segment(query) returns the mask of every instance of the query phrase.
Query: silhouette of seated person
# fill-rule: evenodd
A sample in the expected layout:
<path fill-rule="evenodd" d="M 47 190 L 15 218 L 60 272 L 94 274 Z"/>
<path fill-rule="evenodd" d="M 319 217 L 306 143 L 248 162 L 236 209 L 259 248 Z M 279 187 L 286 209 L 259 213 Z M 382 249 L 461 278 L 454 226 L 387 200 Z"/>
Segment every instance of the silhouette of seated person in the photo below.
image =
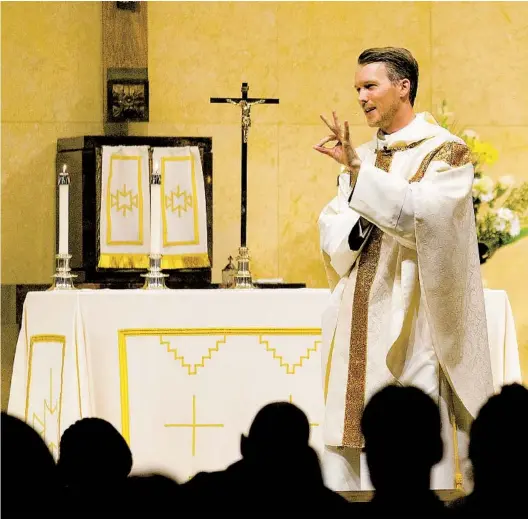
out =
<path fill-rule="evenodd" d="M 433 399 L 416 387 L 410 386 L 389 385 L 374 394 L 365 407 L 361 422 L 361 428 L 364 439 L 364 448 L 371 480 L 375 490 L 372 502 L 356 506 L 356 512 L 361 515 L 379 517 L 397 516 L 442 517 L 447 514 L 445 506 L 430 488 L 432 468 L 443 458 L 443 443 L 441 435 L 441 422 L 439 410 Z"/>
<path fill-rule="evenodd" d="M 73 514 L 86 517 L 95 514 L 109 517 L 119 509 L 122 494 L 127 477 L 130 473 L 133 463 L 132 454 L 125 440 L 113 425 L 104 419 L 96 418 L 83 418 L 66 429 L 61 437 L 58 464 L 59 477 L 65 490 L 65 508 Z"/>
<path fill-rule="evenodd" d="M 519 384 L 511 384 L 502 387 L 500 393 L 489 398 L 487 402 L 483 405 L 471 426 L 468 455 L 471 461 L 474 487 L 472 493 L 451 504 L 454 515 L 465 517 L 528 517 L 527 491 L 528 449 L 528 389 Z"/>
<path fill-rule="evenodd" d="M 59 489 L 56 464 L 52 454 L 45 442 L 38 432 L 25 422 L 17 417 L 2 412 L 1 419 L 1 513 L 2 517 L 34 517 L 41 514 L 46 503 L 58 497 Z"/>
<path fill-rule="evenodd" d="M 223 471 L 208 473 L 199 473 L 183 486 L 186 493 L 187 502 L 204 504 L 204 497 L 208 500 L 209 510 L 226 512 L 232 515 L 240 516 L 257 511 L 264 513 L 302 513 L 306 511 L 313 511 L 314 507 L 323 506 L 328 510 L 348 509 L 348 503 L 340 496 L 324 486 L 318 457 L 316 453 L 309 445 L 310 428 L 306 415 L 296 406 L 287 402 L 273 402 L 260 409 L 251 424 L 248 436 L 242 435 L 240 447 L 242 458 Z"/>
<path fill-rule="evenodd" d="M 119 517 L 141 517 L 141 518 L 173 516 L 181 508 L 180 495 L 180 487 L 176 481 L 169 477 L 158 473 L 145 473 L 132 475 L 127 478 L 124 489 L 124 494 L 121 500 L 122 504 L 119 510 Z"/>

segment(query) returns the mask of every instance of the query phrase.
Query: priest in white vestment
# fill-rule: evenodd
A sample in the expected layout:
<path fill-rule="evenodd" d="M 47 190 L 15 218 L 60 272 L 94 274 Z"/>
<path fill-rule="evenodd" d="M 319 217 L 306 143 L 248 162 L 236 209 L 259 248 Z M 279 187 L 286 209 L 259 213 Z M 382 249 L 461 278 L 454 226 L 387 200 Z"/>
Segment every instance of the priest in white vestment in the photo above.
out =
<path fill-rule="evenodd" d="M 355 149 L 350 140 L 348 122 L 342 127 L 335 113 L 331 122 L 321 117 L 332 132 L 313 148 L 342 164 L 336 197 L 322 210 L 319 220 L 321 246 L 332 293 L 323 321 L 322 373 L 325 403 L 323 466 L 327 483 L 334 491 L 372 489 L 365 461 L 361 453 L 363 442 L 359 426 L 363 408 L 373 393 L 392 382 L 418 386 L 439 403 L 444 422 L 445 457 L 433 474 L 432 488 L 451 488 L 460 487 L 464 473 L 458 440 L 480 408 L 493 391 L 484 302 L 472 201 L 473 167 L 469 150 L 463 141 L 438 125 L 428 113 L 415 113 L 413 107 L 418 85 L 418 65 L 408 50 L 395 48 L 367 49 L 359 57 L 355 81 L 360 105 L 370 126 L 379 128 L 375 139 Z M 328 148 L 324 145 L 334 141 L 336 146 Z"/>

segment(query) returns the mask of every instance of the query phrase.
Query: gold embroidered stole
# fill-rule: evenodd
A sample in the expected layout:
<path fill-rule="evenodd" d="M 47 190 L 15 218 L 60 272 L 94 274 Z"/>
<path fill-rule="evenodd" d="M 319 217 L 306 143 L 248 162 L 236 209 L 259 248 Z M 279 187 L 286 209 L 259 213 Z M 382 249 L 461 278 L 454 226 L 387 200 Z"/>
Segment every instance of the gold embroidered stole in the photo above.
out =
<path fill-rule="evenodd" d="M 349 366 L 346 391 L 343 442 L 343 446 L 358 448 L 363 448 L 363 439 L 360 428 L 360 423 L 365 403 L 366 371 L 368 335 L 368 320 L 370 293 L 378 265 L 382 241 L 384 233 L 375 225 L 361 254 L 359 262 L 354 295 L 349 355 Z M 395 152 L 413 148 L 423 142 L 422 140 L 409 145 L 377 150 L 375 166 L 388 174 Z"/>

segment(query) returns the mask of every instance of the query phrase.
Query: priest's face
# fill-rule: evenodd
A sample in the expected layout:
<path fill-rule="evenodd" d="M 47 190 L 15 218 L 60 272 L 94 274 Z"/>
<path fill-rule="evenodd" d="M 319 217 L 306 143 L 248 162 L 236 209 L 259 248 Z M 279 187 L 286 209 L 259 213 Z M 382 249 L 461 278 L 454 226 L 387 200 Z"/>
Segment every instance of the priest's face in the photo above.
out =
<path fill-rule="evenodd" d="M 390 131 L 393 121 L 402 103 L 399 86 L 390 81 L 385 64 L 380 62 L 363 65 L 358 65 L 355 77 L 355 87 L 358 94 L 358 100 L 367 120 L 367 124 L 371 127 L 378 127 L 382 130 L 388 132 Z"/>

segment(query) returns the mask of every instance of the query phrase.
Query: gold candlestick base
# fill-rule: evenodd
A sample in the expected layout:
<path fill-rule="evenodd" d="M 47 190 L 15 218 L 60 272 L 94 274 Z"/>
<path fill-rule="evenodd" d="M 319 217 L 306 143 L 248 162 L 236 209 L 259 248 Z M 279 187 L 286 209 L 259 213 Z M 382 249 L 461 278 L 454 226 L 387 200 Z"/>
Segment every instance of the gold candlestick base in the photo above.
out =
<path fill-rule="evenodd" d="M 235 276 L 235 283 L 234 288 L 238 289 L 242 289 L 255 288 L 252 282 L 252 278 L 250 270 L 250 260 L 249 251 L 247 247 L 239 247 L 239 254 L 237 258 L 237 272 Z"/>

